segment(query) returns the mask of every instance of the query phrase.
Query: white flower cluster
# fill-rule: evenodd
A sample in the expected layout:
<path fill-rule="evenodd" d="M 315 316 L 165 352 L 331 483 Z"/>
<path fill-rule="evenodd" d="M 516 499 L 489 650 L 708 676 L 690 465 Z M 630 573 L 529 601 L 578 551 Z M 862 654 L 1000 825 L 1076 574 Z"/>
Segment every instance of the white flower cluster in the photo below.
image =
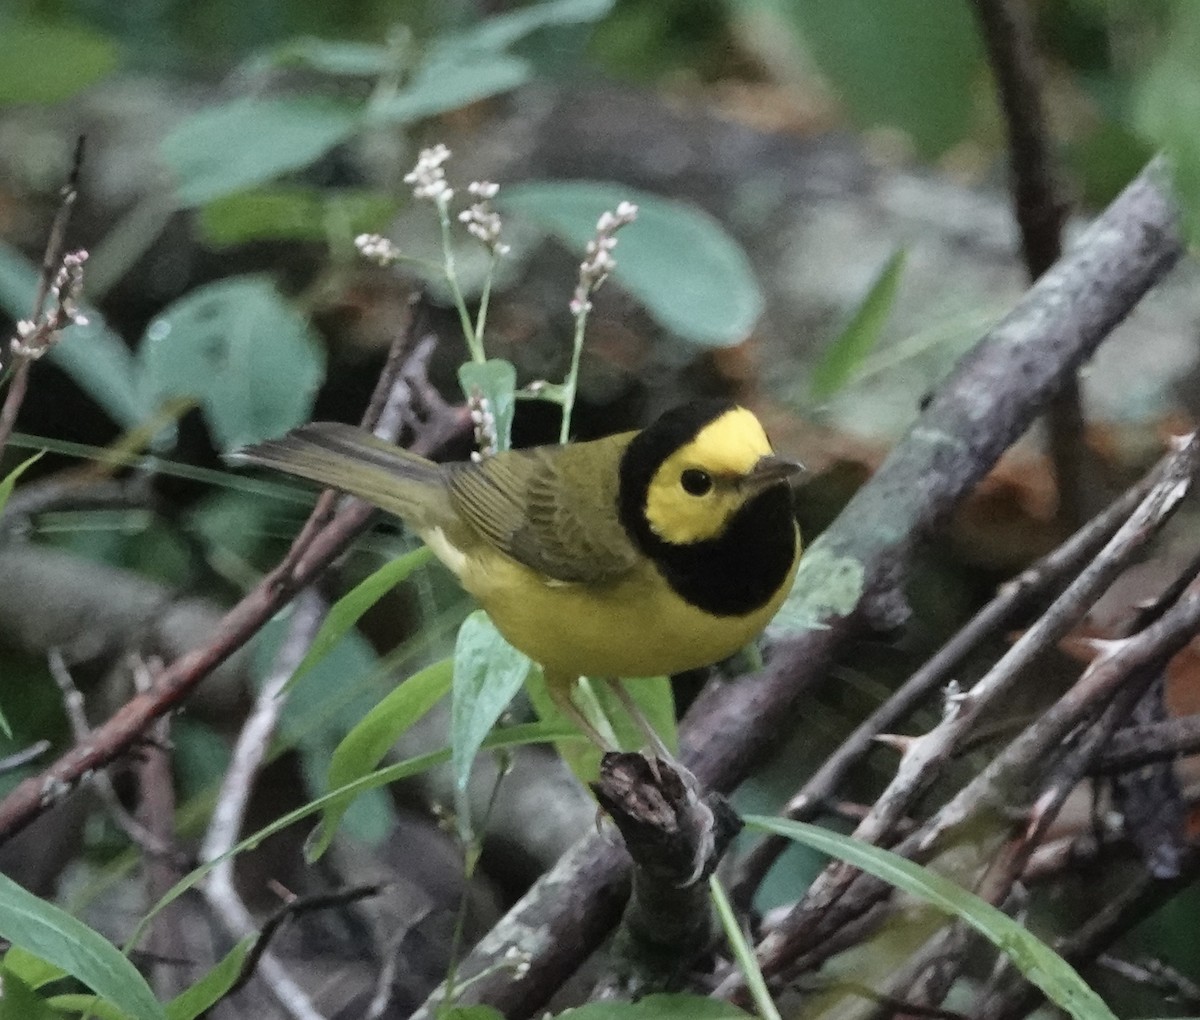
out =
<path fill-rule="evenodd" d="M 590 296 L 604 281 L 618 264 L 611 254 L 617 243 L 616 232 L 636 219 L 638 208 L 634 203 L 622 201 L 615 211 L 606 211 L 598 218 L 595 237 L 589 242 L 585 250 L 585 259 L 580 265 L 579 280 L 570 304 L 571 313 L 577 317 L 591 311 Z"/>
<path fill-rule="evenodd" d="M 357 236 L 354 241 L 356 248 L 362 256 L 384 267 L 390 266 L 400 259 L 402 253 L 390 239 L 378 234 L 368 234 L 364 233 Z"/>
<path fill-rule="evenodd" d="M 471 460 L 479 462 L 497 452 L 498 441 L 496 420 L 489 401 L 476 387 L 470 395 L 468 402 L 477 450 L 472 452 Z"/>
<path fill-rule="evenodd" d="M 491 201 L 498 194 L 499 184 L 487 181 L 474 181 L 468 187 L 468 192 L 477 199 L 471 206 L 459 213 L 458 220 L 465 224 L 468 232 L 482 243 L 493 255 L 502 256 L 509 252 L 510 246 L 500 241 L 502 225 L 500 217 L 491 205 Z"/>
<path fill-rule="evenodd" d="M 404 178 L 404 182 L 413 186 L 413 196 L 418 199 L 428 199 L 440 205 L 448 204 L 453 195 L 453 191 L 446 181 L 443 165 L 451 155 L 450 150 L 443 144 L 439 143 L 435 146 L 420 151 L 416 166 Z"/>
<path fill-rule="evenodd" d="M 43 311 L 35 320 L 21 320 L 16 323 L 17 335 L 10 340 L 10 348 L 14 356 L 29 359 L 41 358 L 61 337 L 62 331 L 69 325 L 86 325 L 88 321 L 79 306 L 83 283 L 83 268 L 89 253 L 83 249 L 65 254 L 49 290 L 50 311 Z"/>

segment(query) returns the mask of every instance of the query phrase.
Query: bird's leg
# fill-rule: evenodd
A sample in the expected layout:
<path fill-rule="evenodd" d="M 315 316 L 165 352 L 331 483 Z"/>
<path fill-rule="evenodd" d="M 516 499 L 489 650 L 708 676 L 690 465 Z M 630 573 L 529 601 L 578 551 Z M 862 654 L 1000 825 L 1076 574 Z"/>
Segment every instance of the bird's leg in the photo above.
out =
<path fill-rule="evenodd" d="M 573 678 L 547 674 L 545 678 L 546 688 L 552 702 L 557 709 L 579 728 L 584 735 L 601 751 L 613 751 L 620 750 L 618 741 L 608 726 L 608 734 L 604 735 L 596 728 L 575 703 L 573 693 L 578 678 Z"/>
<path fill-rule="evenodd" d="M 649 747 L 657 757 L 674 766 L 680 767 L 675 757 L 641 710 L 621 679 L 608 678 L 604 681 L 631 719 L 647 740 Z"/>

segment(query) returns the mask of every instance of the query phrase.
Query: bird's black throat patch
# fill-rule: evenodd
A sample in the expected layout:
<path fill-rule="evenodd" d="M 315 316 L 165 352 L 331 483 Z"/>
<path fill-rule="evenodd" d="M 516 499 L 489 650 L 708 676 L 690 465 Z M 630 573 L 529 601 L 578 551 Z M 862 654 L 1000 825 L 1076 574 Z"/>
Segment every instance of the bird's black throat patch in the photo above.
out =
<path fill-rule="evenodd" d="M 718 616 L 744 615 L 763 606 L 776 594 L 791 568 L 795 552 L 795 525 L 790 490 L 782 483 L 767 490 L 748 503 L 737 512 L 722 535 L 715 539 L 679 545 L 663 541 L 647 527 L 648 539 L 641 544 L 668 584 L 685 600 L 703 610 Z"/>
<path fill-rule="evenodd" d="M 774 485 L 748 502 L 732 518 L 723 533 L 715 538 L 681 545 L 665 541 L 654 532 L 645 515 L 647 493 L 653 476 L 668 457 L 733 406 L 727 401 L 697 401 L 667 413 L 632 439 L 621 461 L 618 512 L 623 527 L 641 551 L 651 559 L 666 582 L 682 598 L 703 611 L 719 616 L 740 616 L 760 608 L 774 596 L 790 571 L 795 554 L 796 527 L 790 488 L 785 484 Z"/>

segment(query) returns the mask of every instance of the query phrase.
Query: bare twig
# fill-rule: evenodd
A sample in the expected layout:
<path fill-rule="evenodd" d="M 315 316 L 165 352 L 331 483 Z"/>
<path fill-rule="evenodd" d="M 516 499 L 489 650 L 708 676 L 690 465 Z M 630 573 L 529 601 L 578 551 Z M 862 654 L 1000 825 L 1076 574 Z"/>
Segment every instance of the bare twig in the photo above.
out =
<path fill-rule="evenodd" d="M 1119 937 L 1140 923 L 1200 877 L 1200 850 L 1192 848 L 1181 861 L 1180 874 L 1171 880 L 1155 879 L 1145 868 L 1134 874 L 1086 921 L 1069 936 L 1056 941 L 1053 947 L 1064 959 L 1074 964 L 1094 959 Z M 972 1005 L 971 1015 L 981 1020 L 1014 1020 L 1029 1013 L 1043 997 L 1040 991 L 1025 981 L 1007 981 L 985 1000 Z"/>
<path fill-rule="evenodd" d="M 154 692 L 136 695 L 93 733 L 86 744 L 75 747 L 47 769 L 17 786 L 0 804 L 0 840 L 21 829 L 35 817 L 64 798 L 84 776 L 99 769 L 125 752 L 140 739 L 151 721 L 175 708 L 208 674 L 249 640 L 283 605 L 333 561 L 367 526 L 375 508 L 360 501 L 349 501 L 335 514 L 333 496 L 323 496 L 282 561 L 221 620 L 208 643 L 189 651 L 165 667 L 157 677 Z M 470 428 L 466 413 L 454 412 L 438 418 L 430 429 L 421 428 L 410 448 L 427 455 L 442 447 L 456 428 L 460 433 Z"/>
<path fill-rule="evenodd" d="M 250 796 L 286 700 L 286 686 L 314 640 L 328 609 L 325 601 L 314 588 L 305 588 L 297 598 L 289 627 L 270 673 L 261 688 L 253 711 L 243 726 L 219 794 L 213 817 L 201 848 L 201 860 L 217 862 L 202 888 L 216 915 L 234 938 L 242 938 L 254 930 L 253 917 L 235 889 L 233 857 L 227 856 L 240 837 Z M 412 353 L 407 350 L 411 317 L 395 338 L 362 423 L 380 438 L 396 441 L 413 404 L 409 375 L 405 371 L 406 360 L 423 362 L 431 355 L 435 340 L 427 337 Z M 281 1005 L 297 1020 L 306 1020 L 319 1016 L 309 998 L 279 960 L 264 950 L 258 964 L 262 977 Z M 321 500 L 322 510 L 332 507 L 336 494 L 328 491 Z M 349 497 L 342 497 L 343 506 L 350 505 Z"/>
<path fill-rule="evenodd" d="M 150 856 L 172 858 L 176 852 L 172 845 L 159 839 L 156 834 L 131 814 L 120 801 L 107 772 L 98 772 L 90 777 L 90 781 L 114 822 L 142 852 Z M 84 746 L 92 739 L 93 732 L 87 719 L 83 696 L 76 686 L 60 650 L 53 647 L 47 654 L 48 669 L 60 690 L 73 737 L 77 745 Z"/>
<path fill-rule="evenodd" d="M 74 295 L 69 291 L 76 285 L 74 280 L 67 281 L 56 308 L 46 316 L 45 304 L 60 268 L 65 271 L 63 249 L 67 226 L 78 195 L 78 185 L 84 155 L 85 139 L 81 135 L 77 141 L 68 180 L 60 192 L 60 203 L 52 224 L 43 255 L 40 279 L 33 304 L 31 317 L 26 324 L 18 324 L 18 337 L 13 342 L 11 351 L 0 352 L 0 359 L 12 356 L 5 366 L 6 373 L 11 371 L 8 391 L 0 410 L 0 454 L 6 448 L 27 390 L 29 369 L 36 357 L 51 344 L 64 327 L 79 318 L 73 307 Z"/>
<path fill-rule="evenodd" d="M 1158 474 L 1153 470 L 1078 531 L 1071 538 L 1010 581 L 922 667 L 847 737 L 783 809 L 787 818 L 811 822 L 853 768 L 874 747 L 878 736 L 897 725 L 951 677 L 954 669 L 984 641 L 1011 622 L 1029 604 L 1061 584 L 1063 578 L 1077 573 L 1130 515 L 1149 492 Z M 744 908 L 788 841 L 779 836 L 764 837 L 740 862 L 730 895 Z"/>
<path fill-rule="evenodd" d="M 238 893 L 234 879 L 234 858 L 228 854 L 239 838 L 254 781 L 267 752 L 284 699 L 284 689 L 307 650 L 327 610 L 323 598 L 310 588 L 297 598 L 287 632 L 270 674 L 265 678 L 253 710 L 239 734 L 230 765 L 223 780 L 210 824 L 199 852 L 201 862 L 216 862 L 201 889 L 215 916 L 236 941 L 256 932 L 255 920 Z M 324 1020 L 306 993 L 274 955 L 264 950 L 258 962 L 258 972 L 280 1005 L 294 1020 Z"/>
<path fill-rule="evenodd" d="M 617 826 L 634 863 L 632 895 L 619 929 L 614 950 L 616 964 L 612 975 L 593 995 L 594 999 L 639 998 L 653 991 L 677 991 L 691 966 L 712 947 L 714 931 L 708 888 L 705 881 L 742 825 L 724 799 L 697 789 L 693 777 L 670 762 L 661 760 L 651 761 L 641 754 L 609 753 L 602 760 L 599 780 L 591 789 Z"/>
<path fill-rule="evenodd" d="M 1157 959 L 1145 959 L 1138 961 L 1129 961 L 1104 952 L 1097 959 L 1098 964 L 1131 982 L 1149 987 L 1163 994 L 1171 1003 L 1195 1011 L 1200 1011 L 1200 986 L 1174 968 Z"/>
<path fill-rule="evenodd" d="M 1155 483 L 1136 510 L 1051 607 L 969 692 L 947 705 L 945 716 L 936 728 L 916 741 L 902 759 L 896 775 L 854 832 L 856 838 L 882 845 L 888 844 L 896 822 L 905 817 L 988 707 L 1005 697 L 1016 681 L 1075 625 L 1094 600 L 1107 588 L 1152 534 L 1167 520 L 1188 489 L 1200 462 L 1200 439 L 1194 438 L 1167 456 L 1156 470 Z M 759 946 L 759 960 L 765 974 L 778 973 L 801 952 L 807 952 L 815 943 L 818 921 L 859 877 L 857 870 L 834 861 L 811 886 L 802 902 Z M 955 824 L 978 805 L 980 790 L 972 784 L 974 800 L 960 802 Z M 928 852 L 935 838 L 927 829 L 920 846 Z M 736 977 L 722 991 L 731 994 Z M 1061 726 L 1053 742 L 1066 736 Z M 951 816 L 939 816 L 947 826 Z"/>
<path fill-rule="evenodd" d="M 52 746 L 51 741 L 43 739 L 0 759 L 0 775 L 19 769 L 43 756 Z"/>
<path fill-rule="evenodd" d="M 1061 255 L 1062 233 L 1068 209 L 1056 163 L 1043 100 L 1043 74 L 1024 0 L 972 0 L 984 39 L 1008 133 L 1009 161 L 1016 219 L 1021 234 L 1023 258 L 1030 281 L 1038 279 Z M 1047 416 L 1049 446 L 1058 489 L 1060 519 L 1073 527 L 1086 517 L 1084 494 L 1085 445 L 1082 400 L 1078 379 L 1072 374 L 1051 403 Z"/>
<path fill-rule="evenodd" d="M 177 853 L 175 837 L 175 800 L 170 748 L 170 718 L 165 716 L 155 721 L 138 755 L 135 767 L 138 786 L 137 819 L 158 843 L 172 851 L 170 855 L 148 855 L 144 865 L 147 900 L 155 904 L 175 883 L 185 869 L 181 854 Z M 152 958 L 161 961 L 178 961 L 187 957 L 187 944 L 183 933 L 178 903 L 174 903 L 155 918 L 150 931 L 148 951 Z M 167 1001 L 185 988 L 178 967 L 155 967 L 154 988 L 160 998 Z M 153 688 L 152 665 L 135 656 L 129 663 L 135 686 L 139 692 L 149 692 Z M 162 663 L 154 662 L 153 668 L 160 668 Z"/>
<path fill-rule="evenodd" d="M 1200 715 L 1193 714 L 1156 723 L 1124 728 L 1115 733 L 1102 756 L 1094 764 L 1090 772 L 1096 775 L 1112 775 L 1136 769 L 1148 764 L 1175 760 L 1181 756 L 1200 752 Z"/>
<path fill-rule="evenodd" d="M 296 897 L 289 900 L 276 910 L 263 924 L 256 941 L 244 960 L 239 976 L 226 993 L 226 999 L 241 990 L 254 975 L 269 947 L 272 940 L 286 922 L 300 915 L 347 905 L 378 894 L 383 887 L 379 885 L 363 885 L 342 890 Z"/>

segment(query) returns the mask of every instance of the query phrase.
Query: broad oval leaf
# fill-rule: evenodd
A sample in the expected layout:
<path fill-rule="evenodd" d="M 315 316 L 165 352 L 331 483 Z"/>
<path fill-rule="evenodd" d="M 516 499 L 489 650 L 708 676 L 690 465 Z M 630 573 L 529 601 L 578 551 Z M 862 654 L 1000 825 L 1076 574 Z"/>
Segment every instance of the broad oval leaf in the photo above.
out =
<path fill-rule="evenodd" d="M 594 235 L 599 215 L 626 200 L 638 204 L 638 220 L 620 230 L 613 277 L 645 306 L 657 321 L 686 340 L 709 347 L 733 346 L 745 340 L 760 316 L 765 302 L 746 253 L 717 221 L 697 207 L 605 182 L 541 182 L 505 187 L 496 201 L 503 208 L 541 226 L 580 251 Z"/>
<path fill-rule="evenodd" d="M 0 936 L 49 964 L 59 967 L 135 1020 L 166 1020 L 164 1010 L 142 976 L 124 955 L 98 933 L 56 906 L 35 896 L 4 875 L 0 873 Z"/>
<path fill-rule="evenodd" d="M 1116 1020 L 1114 1014 L 1069 964 L 1042 941 L 1003 912 L 950 880 L 897 854 L 811 824 L 770 817 L 748 816 L 743 819 L 747 827 L 780 835 L 844 861 L 957 918 L 976 930 L 1003 952 L 1031 983 L 1037 986 L 1052 1002 L 1077 1020 Z"/>
<path fill-rule="evenodd" d="M 307 420 L 324 371 L 324 354 L 307 323 L 265 277 L 245 276 L 220 281 L 198 288 L 169 307 L 148 326 L 139 354 L 145 391 L 152 404 L 173 396 L 190 396 L 199 399 L 212 436 L 220 448 L 228 450 L 275 436 Z"/>
<path fill-rule="evenodd" d="M 407 679 L 392 691 L 357 723 L 334 750 L 329 766 L 328 787 L 337 789 L 371 773 L 400 736 L 450 691 L 453 672 L 453 660 L 445 659 L 422 670 Z M 321 822 L 305 845 L 305 856 L 311 862 L 317 860 L 328 848 L 353 797 L 330 802 L 324 810 Z"/>
<path fill-rule="evenodd" d="M 104 77 L 118 65 L 118 48 L 113 40 L 80 23 L 56 19 L 9 17 L 0 20 L 0 105 L 23 103 L 51 104 L 61 102 Z"/>
<path fill-rule="evenodd" d="M 612 9 L 615 0 L 547 0 L 547 2 L 531 4 L 486 19 L 458 33 L 439 40 L 437 45 L 440 50 L 501 50 L 513 45 L 535 32 L 547 28 L 594 23 L 605 17 Z"/>
<path fill-rule="evenodd" d="M 354 133 L 363 123 L 359 108 L 316 99 L 242 98 L 221 106 L 202 110 L 176 127 L 161 143 L 162 155 L 175 171 L 179 196 L 186 205 L 197 205 L 274 179 L 284 173 L 306 166 Z"/>
<path fill-rule="evenodd" d="M 207 203 L 200 211 L 198 221 L 207 239 L 216 246 L 230 246 L 266 238 L 327 242 L 333 224 L 349 235 L 365 232 L 390 219 L 398 207 L 396 199 L 372 189 L 335 189 L 278 184 L 235 193 Z"/>
<path fill-rule="evenodd" d="M 469 842 L 470 822 L 466 795 L 473 761 L 488 734 L 521 687 L 532 667 L 531 660 L 507 642 L 482 610 L 476 610 L 460 626 L 454 654 L 451 744 L 455 779 L 458 822 L 464 842 Z"/>
<path fill-rule="evenodd" d="M 859 125 L 888 125 L 904 129 L 924 156 L 933 158 L 964 138 L 978 112 L 980 98 L 976 85 L 984 64 L 980 35 L 966 4 L 931 4 L 924 0 L 838 0 L 744 0 L 729 10 L 738 19 L 752 48 L 756 37 L 763 39 L 762 49 L 784 65 L 798 68 L 815 62 Z"/>
<path fill-rule="evenodd" d="M 372 121 L 402 124 L 458 109 L 484 99 L 510 91 L 525 83 L 531 75 L 531 68 L 526 60 L 505 54 L 483 54 L 470 59 L 434 59 L 422 66 L 407 85 L 396 93 L 372 104 L 369 114 Z"/>

